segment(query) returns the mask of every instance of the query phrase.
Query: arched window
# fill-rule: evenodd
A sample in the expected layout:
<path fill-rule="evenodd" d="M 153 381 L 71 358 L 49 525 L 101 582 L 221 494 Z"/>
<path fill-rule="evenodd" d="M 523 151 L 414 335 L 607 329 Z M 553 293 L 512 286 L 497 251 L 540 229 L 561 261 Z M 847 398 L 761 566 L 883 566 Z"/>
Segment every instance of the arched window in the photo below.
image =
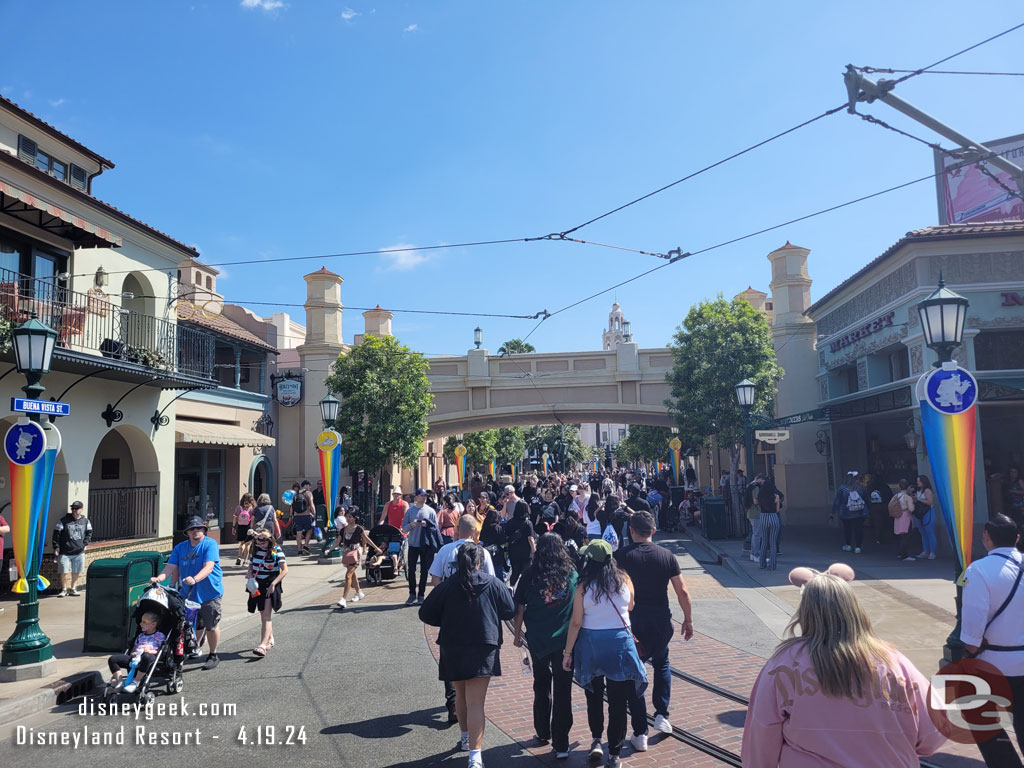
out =
<path fill-rule="evenodd" d="M 206 287 L 208 290 L 212 290 L 212 277 L 208 275 L 206 278 Z"/>

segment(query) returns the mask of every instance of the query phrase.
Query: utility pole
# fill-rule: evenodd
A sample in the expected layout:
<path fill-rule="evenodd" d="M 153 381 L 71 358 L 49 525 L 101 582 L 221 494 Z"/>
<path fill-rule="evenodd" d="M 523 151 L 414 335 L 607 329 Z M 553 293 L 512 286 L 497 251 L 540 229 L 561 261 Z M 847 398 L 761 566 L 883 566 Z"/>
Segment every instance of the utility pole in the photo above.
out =
<path fill-rule="evenodd" d="M 848 65 L 844 76 L 849 102 L 847 111 L 851 114 L 856 114 L 856 102 L 872 103 L 876 100 L 882 101 L 933 131 L 958 144 L 962 151 L 955 153 L 969 164 L 982 160 L 1010 174 L 1017 186 L 1020 195 L 1024 200 L 1024 169 L 997 154 L 981 143 L 973 140 L 891 93 L 898 82 L 884 79 L 873 81 L 852 65 Z"/>

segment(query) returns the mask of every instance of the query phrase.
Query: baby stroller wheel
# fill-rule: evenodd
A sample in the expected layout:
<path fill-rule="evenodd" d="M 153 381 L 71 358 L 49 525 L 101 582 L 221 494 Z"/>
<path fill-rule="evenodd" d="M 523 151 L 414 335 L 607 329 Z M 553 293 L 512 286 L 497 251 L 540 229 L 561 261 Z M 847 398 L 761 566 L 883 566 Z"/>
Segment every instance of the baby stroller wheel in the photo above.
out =
<path fill-rule="evenodd" d="M 145 691 L 139 698 L 139 704 L 144 707 L 149 706 L 153 704 L 155 700 L 155 696 L 154 692 L 150 691 Z"/>
<path fill-rule="evenodd" d="M 172 695 L 181 693 L 184 687 L 183 682 L 184 682 L 180 672 L 174 671 L 167 684 L 167 692 Z"/>

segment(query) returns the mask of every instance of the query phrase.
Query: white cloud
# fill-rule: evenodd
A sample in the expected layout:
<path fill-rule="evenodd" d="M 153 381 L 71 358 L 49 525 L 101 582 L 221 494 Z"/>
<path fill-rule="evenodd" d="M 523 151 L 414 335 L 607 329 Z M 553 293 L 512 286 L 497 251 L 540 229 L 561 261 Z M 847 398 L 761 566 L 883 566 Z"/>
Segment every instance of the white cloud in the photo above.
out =
<path fill-rule="evenodd" d="M 65 103 L 65 98 L 59 98 L 54 100 L 49 100 L 50 105 L 55 108 L 59 107 Z"/>
<path fill-rule="evenodd" d="M 418 24 L 414 23 L 403 29 L 403 32 L 408 33 L 412 33 L 418 31 Z"/>
<path fill-rule="evenodd" d="M 349 22 L 353 19 L 361 14 L 357 12 L 350 8 L 346 7 L 341 13 L 341 17 L 344 21 Z"/>
<path fill-rule="evenodd" d="M 285 3 L 281 0 L 241 0 L 240 4 L 243 8 L 250 9 L 261 9 L 268 12 L 278 10 L 284 7 Z"/>
<path fill-rule="evenodd" d="M 401 250 L 417 247 L 408 243 L 397 243 L 381 249 L 387 271 L 409 271 L 431 261 L 436 252 Z"/>

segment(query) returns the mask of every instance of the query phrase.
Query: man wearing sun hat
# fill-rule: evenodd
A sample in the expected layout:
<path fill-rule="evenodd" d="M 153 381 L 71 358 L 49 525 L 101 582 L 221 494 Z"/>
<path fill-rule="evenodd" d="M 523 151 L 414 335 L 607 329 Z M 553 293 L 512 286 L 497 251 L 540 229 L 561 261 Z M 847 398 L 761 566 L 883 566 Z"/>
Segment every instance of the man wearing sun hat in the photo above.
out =
<path fill-rule="evenodd" d="M 203 666 L 203 670 L 212 670 L 220 662 L 216 651 L 220 636 L 219 623 L 221 616 L 221 598 L 224 593 L 218 543 L 207 536 L 208 526 L 201 516 L 192 516 L 186 523 L 185 533 L 188 538 L 174 547 L 162 572 L 152 578 L 153 582 L 161 582 L 169 578 L 173 584 L 180 581 L 187 596 L 201 604 L 199 618 L 201 627 L 197 636 L 201 647 L 205 635 L 209 642 L 209 654 Z"/>

